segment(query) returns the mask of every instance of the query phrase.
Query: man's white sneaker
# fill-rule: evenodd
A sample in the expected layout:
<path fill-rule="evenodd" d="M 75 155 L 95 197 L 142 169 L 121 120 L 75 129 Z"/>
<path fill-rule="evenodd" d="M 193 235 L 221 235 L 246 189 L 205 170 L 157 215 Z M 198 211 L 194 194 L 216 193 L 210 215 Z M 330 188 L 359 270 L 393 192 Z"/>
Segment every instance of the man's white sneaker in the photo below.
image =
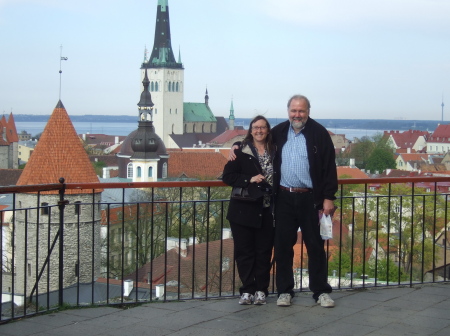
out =
<path fill-rule="evenodd" d="M 277 305 L 280 306 L 290 306 L 293 300 L 290 294 L 286 293 L 282 293 L 284 294 L 280 294 L 279 298 L 278 296 Z"/>
<path fill-rule="evenodd" d="M 266 304 L 266 297 L 264 292 L 260 291 L 256 291 L 254 298 L 254 304 L 257 305 L 262 305 Z"/>
<path fill-rule="evenodd" d="M 253 300 L 253 295 L 252 295 L 248 293 L 243 293 L 239 301 L 239 304 L 242 305 L 251 305 Z"/>
<path fill-rule="evenodd" d="M 317 303 L 321 305 L 323 307 L 327 308 L 331 308 L 335 306 L 335 304 L 333 300 L 331 298 L 327 293 L 324 293 L 320 295 L 317 301 Z"/>

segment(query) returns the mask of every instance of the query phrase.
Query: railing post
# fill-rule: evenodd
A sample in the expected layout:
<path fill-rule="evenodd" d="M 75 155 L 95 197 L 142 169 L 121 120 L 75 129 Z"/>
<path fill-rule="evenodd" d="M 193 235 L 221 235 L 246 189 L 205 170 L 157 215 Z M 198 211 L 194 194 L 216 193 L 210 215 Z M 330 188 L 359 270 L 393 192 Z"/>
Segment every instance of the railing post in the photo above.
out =
<path fill-rule="evenodd" d="M 60 196 L 58 204 L 59 212 L 59 284 L 58 282 L 59 291 L 58 302 L 59 306 L 63 306 L 63 286 L 64 284 L 63 279 L 64 271 L 63 273 L 64 261 L 64 220 L 64 211 L 65 207 L 68 202 L 67 200 L 64 200 L 65 190 L 66 187 L 64 178 L 60 178 L 59 181 L 62 185 L 62 187 L 59 191 L 59 196 Z"/>

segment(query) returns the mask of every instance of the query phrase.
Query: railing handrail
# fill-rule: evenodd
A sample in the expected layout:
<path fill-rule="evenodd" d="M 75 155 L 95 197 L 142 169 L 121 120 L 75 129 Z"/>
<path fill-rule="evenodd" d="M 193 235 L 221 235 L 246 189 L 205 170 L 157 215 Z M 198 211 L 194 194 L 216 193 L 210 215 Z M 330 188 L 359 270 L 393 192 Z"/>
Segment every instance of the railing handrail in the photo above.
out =
<path fill-rule="evenodd" d="M 35 185 L 13 186 L 0 186 L 0 194 L 15 193 L 20 193 L 57 190 L 61 190 L 64 186 L 67 189 L 100 189 L 131 188 L 162 188 L 185 187 L 219 187 L 228 186 L 220 180 L 205 180 L 203 181 L 169 181 L 147 182 L 118 182 L 104 183 L 100 182 L 96 183 L 68 183 L 64 184 L 60 183 Z M 429 182 L 433 183 L 450 182 L 450 177 L 420 176 L 422 177 L 370 178 L 359 178 L 339 179 L 338 184 L 369 184 L 402 183 L 414 183 Z"/>

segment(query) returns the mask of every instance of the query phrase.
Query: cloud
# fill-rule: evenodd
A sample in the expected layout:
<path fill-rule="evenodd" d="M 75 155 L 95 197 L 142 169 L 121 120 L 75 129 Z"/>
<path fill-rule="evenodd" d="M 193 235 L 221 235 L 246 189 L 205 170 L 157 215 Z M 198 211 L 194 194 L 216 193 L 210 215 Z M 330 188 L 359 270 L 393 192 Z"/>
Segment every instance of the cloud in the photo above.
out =
<path fill-rule="evenodd" d="M 293 24 L 304 26 L 339 27 L 344 28 L 361 24 L 374 24 L 378 25 L 383 24 L 387 26 L 408 26 L 447 25 L 450 20 L 450 1 L 444 0 L 343 0 L 339 1 L 333 0 L 259 0 L 259 9 L 264 12 L 269 16 L 281 21 L 287 21 Z"/>

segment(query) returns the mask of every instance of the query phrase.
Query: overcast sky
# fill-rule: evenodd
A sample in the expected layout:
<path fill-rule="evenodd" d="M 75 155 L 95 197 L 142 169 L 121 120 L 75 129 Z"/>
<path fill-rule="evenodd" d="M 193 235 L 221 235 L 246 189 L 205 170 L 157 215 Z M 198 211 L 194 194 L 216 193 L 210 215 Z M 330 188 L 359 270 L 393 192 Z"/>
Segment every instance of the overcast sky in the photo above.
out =
<path fill-rule="evenodd" d="M 444 120 L 450 120 L 450 0 L 201 0 L 168 0 L 173 48 L 177 59 L 179 48 L 185 71 L 185 86 L 184 101 L 189 102 L 203 102 L 206 86 L 209 92 L 210 105 L 215 115 L 228 117 L 232 98 L 236 117 L 252 117 L 258 114 L 282 118 L 286 116 L 286 101 L 292 94 L 300 93 L 309 97 L 312 103 L 311 116 L 315 118 L 399 119 L 440 120 L 442 97 L 447 105 L 444 109 Z M 92 114 L 137 115 L 137 105 L 140 95 L 140 70 L 145 48 L 152 49 L 158 0 L 0 0 L 0 113 L 29 114 L 50 114 L 59 100 L 60 45 L 63 45 L 62 56 L 69 58 L 62 63 L 62 101 L 70 115 Z"/>

